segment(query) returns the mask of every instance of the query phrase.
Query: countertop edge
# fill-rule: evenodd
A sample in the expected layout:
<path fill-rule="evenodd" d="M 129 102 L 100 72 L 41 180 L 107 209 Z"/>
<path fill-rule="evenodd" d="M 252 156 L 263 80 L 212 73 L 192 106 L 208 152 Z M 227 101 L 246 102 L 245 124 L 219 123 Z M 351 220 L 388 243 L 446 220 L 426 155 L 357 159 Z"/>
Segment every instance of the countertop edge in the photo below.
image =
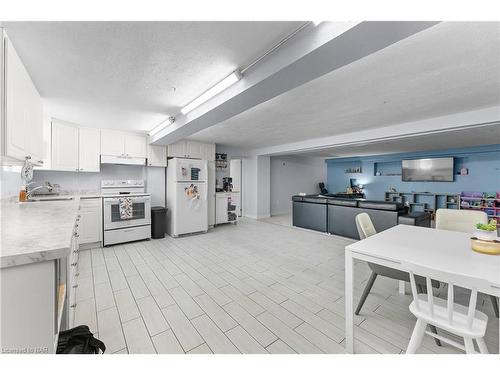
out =
<path fill-rule="evenodd" d="M 71 244 L 67 247 L 47 250 L 35 251 L 31 253 L 27 254 L 19 254 L 7 256 L 2 256 L 0 259 L 0 269 L 5 269 L 29 264 L 38 263 L 49 261 L 65 257 L 69 255 L 71 247 Z"/>

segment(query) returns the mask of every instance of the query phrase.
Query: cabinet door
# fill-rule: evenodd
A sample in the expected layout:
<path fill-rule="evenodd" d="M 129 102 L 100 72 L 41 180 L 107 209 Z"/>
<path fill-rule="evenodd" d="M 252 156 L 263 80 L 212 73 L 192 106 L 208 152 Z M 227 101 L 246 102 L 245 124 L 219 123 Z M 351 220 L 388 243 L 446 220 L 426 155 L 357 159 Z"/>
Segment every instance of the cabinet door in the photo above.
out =
<path fill-rule="evenodd" d="M 202 143 L 201 146 L 201 158 L 202 160 L 213 161 L 215 160 L 215 144 L 206 143 Z"/>
<path fill-rule="evenodd" d="M 30 129 L 28 133 L 28 152 L 31 157 L 31 160 L 34 165 L 43 166 L 43 158 L 44 154 L 43 143 L 43 107 L 41 98 L 33 84 L 30 84 L 30 109 L 28 117 L 28 123 L 27 125 Z"/>
<path fill-rule="evenodd" d="M 147 165 L 150 166 L 162 167 L 166 167 L 167 165 L 166 146 L 165 146 L 148 145 L 148 161 Z"/>
<path fill-rule="evenodd" d="M 6 156 L 23 161 L 28 154 L 27 150 L 28 146 L 27 134 L 29 130 L 27 126 L 27 121 L 28 111 L 25 103 L 27 102 L 26 93 L 28 91 L 26 73 L 22 63 L 12 45 L 9 39 L 5 38 L 5 92 L 6 112 L 5 116 L 6 120 L 6 139 L 5 150 Z"/>
<path fill-rule="evenodd" d="M 129 134 L 125 134 L 125 152 L 126 156 L 132 157 L 136 157 L 147 158 L 147 146 L 146 137 L 144 136 Z"/>
<path fill-rule="evenodd" d="M 184 141 L 180 141 L 173 144 L 168 145 L 168 157 L 182 157 L 180 158 L 186 157 L 186 142 Z"/>
<path fill-rule="evenodd" d="M 124 133 L 118 131 L 106 130 L 101 130 L 101 155 L 121 156 L 125 156 L 125 137 Z"/>
<path fill-rule="evenodd" d="M 100 210 L 101 201 L 98 197 L 94 199 L 81 199 L 81 208 L 80 212 L 81 216 L 80 225 L 80 232 L 79 243 L 84 244 L 98 242 L 100 241 L 102 227 L 101 224 L 101 214 L 100 216 L 101 208 Z"/>
<path fill-rule="evenodd" d="M 201 159 L 202 157 L 202 144 L 198 142 L 192 141 L 186 141 L 186 154 L 188 158 L 197 159 Z"/>
<path fill-rule="evenodd" d="M 227 212 L 228 204 L 227 194 L 216 194 L 216 224 L 227 223 L 228 221 L 228 216 Z"/>
<path fill-rule="evenodd" d="M 100 172 L 100 130 L 92 128 L 79 128 L 79 170 L 85 172 Z"/>
<path fill-rule="evenodd" d="M 77 126 L 62 123 L 57 121 L 52 121 L 52 158 L 51 169 L 66 171 L 78 171 L 78 138 L 79 130 Z"/>
<path fill-rule="evenodd" d="M 206 158 L 207 156 L 206 160 L 211 161 L 215 161 L 216 146 L 213 142 L 212 144 L 207 144 L 206 149 L 207 153 Z"/>

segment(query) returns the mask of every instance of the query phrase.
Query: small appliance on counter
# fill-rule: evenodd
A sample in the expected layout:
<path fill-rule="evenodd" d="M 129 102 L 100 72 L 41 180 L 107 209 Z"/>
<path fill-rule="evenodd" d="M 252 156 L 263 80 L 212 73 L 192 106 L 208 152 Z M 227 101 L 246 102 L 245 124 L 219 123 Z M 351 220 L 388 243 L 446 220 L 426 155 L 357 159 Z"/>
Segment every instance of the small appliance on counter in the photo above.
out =
<path fill-rule="evenodd" d="M 224 177 L 223 180 L 223 191 L 226 192 L 231 192 L 233 188 L 232 182 L 232 178 L 230 177 Z"/>
<path fill-rule="evenodd" d="M 103 245 L 105 246 L 144 239 L 149 239 L 151 236 L 151 201 L 150 194 L 145 192 L 144 180 L 103 180 L 101 183 L 101 192 L 103 196 Z"/>

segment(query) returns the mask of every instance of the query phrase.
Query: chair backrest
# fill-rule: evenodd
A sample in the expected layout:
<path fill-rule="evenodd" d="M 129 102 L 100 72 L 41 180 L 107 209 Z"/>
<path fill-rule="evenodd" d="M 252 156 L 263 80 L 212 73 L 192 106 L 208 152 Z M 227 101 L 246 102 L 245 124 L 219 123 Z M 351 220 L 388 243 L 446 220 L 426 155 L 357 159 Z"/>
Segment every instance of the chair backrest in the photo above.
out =
<path fill-rule="evenodd" d="M 355 219 L 356 225 L 360 239 L 364 239 L 373 235 L 377 233 L 369 216 L 367 213 L 361 213 L 357 215 Z"/>
<path fill-rule="evenodd" d="M 452 325 L 454 311 L 453 307 L 454 303 L 454 286 L 457 286 L 469 289 L 468 285 L 474 285 L 475 287 L 471 289 L 471 293 L 468 306 L 467 322 L 469 330 L 471 328 L 476 309 L 478 289 L 486 288 L 490 285 L 484 280 L 462 275 L 455 274 L 434 269 L 406 262 L 402 264 L 405 271 L 409 272 L 412 292 L 414 300 L 414 305 L 417 310 L 421 311 L 420 301 L 418 297 L 417 285 L 415 278 L 416 275 L 426 278 L 427 296 L 427 300 L 429 308 L 427 313 L 434 317 L 434 301 L 433 290 L 431 280 L 435 280 L 448 284 L 447 309 L 448 322 Z"/>
<path fill-rule="evenodd" d="M 468 210 L 446 209 L 439 209 L 436 211 L 435 224 L 436 229 L 450 230 L 469 233 L 473 231 L 475 224 L 480 223 L 486 224 L 488 221 L 487 213 L 477 210 Z"/>

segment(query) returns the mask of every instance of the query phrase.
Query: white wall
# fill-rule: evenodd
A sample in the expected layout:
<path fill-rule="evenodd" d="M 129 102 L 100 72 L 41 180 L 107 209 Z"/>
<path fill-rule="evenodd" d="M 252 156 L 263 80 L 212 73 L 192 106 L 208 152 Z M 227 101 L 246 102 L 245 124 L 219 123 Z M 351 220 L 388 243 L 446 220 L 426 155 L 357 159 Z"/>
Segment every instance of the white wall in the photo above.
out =
<path fill-rule="evenodd" d="M 275 156 L 270 158 L 270 199 L 271 203 L 270 214 L 275 215 L 287 213 L 291 212 L 291 197 L 301 192 L 309 194 L 315 193 L 319 193 L 318 182 L 326 182 L 326 164 L 324 159 L 299 156 Z"/>
<path fill-rule="evenodd" d="M 242 215 L 248 217 L 256 219 L 266 218 L 270 216 L 270 157 L 266 156 L 247 156 L 242 158 Z"/>
<path fill-rule="evenodd" d="M 147 176 L 146 179 L 146 188 L 147 192 L 151 193 L 151 206 L 160 206 L 165 207 L 165 196 L 166 192 L 165 188 L 166 176 L 166 168 L 160 167 L 145 167 Z"/>

